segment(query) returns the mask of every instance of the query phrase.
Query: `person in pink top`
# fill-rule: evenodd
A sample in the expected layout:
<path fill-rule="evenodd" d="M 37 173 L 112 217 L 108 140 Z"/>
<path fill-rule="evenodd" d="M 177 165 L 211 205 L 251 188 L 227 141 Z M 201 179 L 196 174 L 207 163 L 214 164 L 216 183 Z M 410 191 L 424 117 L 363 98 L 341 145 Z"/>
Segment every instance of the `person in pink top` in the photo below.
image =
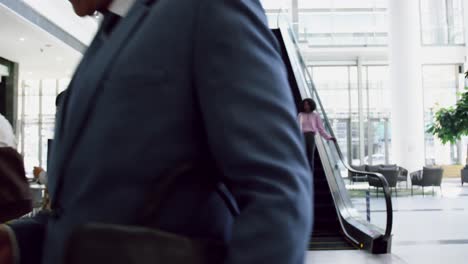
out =
<path fill-rule="evenodd" d="M 307 98 L 302 101 L 301 111 L 298 115 L 298 121 L 305 138 L 307 154 L 312 170 L 314 169 L 315 142 L 315 135 L 319 134 L 327 140 L 335 141 L 337 140 L 326 132 L 324 127 L 323 122 L 320 116 L 316 111 L 316 104 L 314 100 L 310 98 Z"/>

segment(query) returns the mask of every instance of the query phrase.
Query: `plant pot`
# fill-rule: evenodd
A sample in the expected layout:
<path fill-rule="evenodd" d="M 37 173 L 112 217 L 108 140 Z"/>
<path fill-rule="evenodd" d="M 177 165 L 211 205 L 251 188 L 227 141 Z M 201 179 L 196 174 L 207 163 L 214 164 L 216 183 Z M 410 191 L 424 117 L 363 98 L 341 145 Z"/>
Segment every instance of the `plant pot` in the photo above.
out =
<path fill-rule="evenodd" d="M 444 171 L 443 176 L 445 178 L 458 178 L 461 176 L 460 172 L 464 167 L 463 165 L 459 165 L 455 164 L 453 165 L 443 165 L 439 166 L 442 167 Z"/>

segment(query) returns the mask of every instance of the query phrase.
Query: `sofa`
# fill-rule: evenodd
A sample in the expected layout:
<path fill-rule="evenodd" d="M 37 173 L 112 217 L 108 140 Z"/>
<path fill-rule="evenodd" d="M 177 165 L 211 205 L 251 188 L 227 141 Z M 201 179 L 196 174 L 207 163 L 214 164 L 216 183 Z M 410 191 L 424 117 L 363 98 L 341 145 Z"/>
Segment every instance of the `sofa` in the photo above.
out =
<path fill-rule="evenodd" d="M 357 166 L 353 165 L 351 167 L 356 170 L 359 171 L 369 172 L 380 173 L 380 170 L 385 169 L 396 170 L 398 171 L 397 182 L 398 183 L 402 182 L 406 182 L 406 188 L 408 188 L 408 170 L 402 167 L 401 167 L 394 164 L 385 165 L 381 164 L 379 165 L 361 165 Z M 351 182 L 351 183 L 360 182 L 364 182 L 368 181 L 367 177 L 354 174 L 351 172 L 349 172 L 348 176 Z"/>

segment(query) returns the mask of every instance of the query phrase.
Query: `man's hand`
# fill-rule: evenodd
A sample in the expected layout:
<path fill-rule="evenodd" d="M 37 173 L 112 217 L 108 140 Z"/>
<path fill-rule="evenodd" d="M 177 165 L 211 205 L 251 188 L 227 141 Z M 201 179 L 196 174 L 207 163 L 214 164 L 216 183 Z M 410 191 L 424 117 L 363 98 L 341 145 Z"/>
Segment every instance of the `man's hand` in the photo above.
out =
<path fill-rule="evenodd" d="M 5 225 L 0 225 L 0 263 L 5 264 L 13 264 L 14 259 L 13 258 L 13 246 L 8 232 Z"/>
<path fill-rule="evenodd" d="M 337 139 L 334 137 L 330 138 L 330 141 L 334 141 L 332 142 L 337 143 Z"/>
<path fill-rule="evenodd" d="M 44 170 L 43 168 L 39 167 L 34 167 L 33 172 L 34 177 L 37 179 L 39 176 Z"/>

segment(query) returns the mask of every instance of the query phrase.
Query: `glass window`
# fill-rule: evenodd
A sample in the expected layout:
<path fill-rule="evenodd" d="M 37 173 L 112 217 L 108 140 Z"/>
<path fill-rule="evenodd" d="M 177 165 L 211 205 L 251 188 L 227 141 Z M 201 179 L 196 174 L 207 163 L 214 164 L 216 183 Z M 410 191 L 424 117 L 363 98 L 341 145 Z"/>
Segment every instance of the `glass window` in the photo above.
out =
<path fill-rule="evenodd" d="M 52 79 L 49 80 L 30 80 L 24 81 L 22 86 L 19 90 L 18 103 L 18 107 L 19 147 L 25 158 L 25 165 L 27 173 L 31 174 L 34 166 L 40 166 L 47 170 L 47 140 L 53 138 L 54 132 L 56 108 L 55 102 L 58 93 L 66 89 L 71 79 L 62 79 L 58 80 Z"/>
<path fill-rule="evenodd" d="M 265 10 L 268 21 L 270 27 L 275 28 L 279 27 L 278 26 L 278 17 L 281 13 L 281 15 L 283 19 L 292 20 L 290 12 L 291 10 L 292 4 L 292 0 L 261 0 L 261 2 Z"/>
<path fill-rule="evenodd" d="M 464 32 L 463 9 L 463 0 L 420 0 L 421 16 L 421 21 L 422 43 L 425 45 L 459 45 L 464 44 Z"/>
<path fill-rule="evenodd" d="M 435 113 L 438 109 L 455 105 L 457 100 L 458 74 L 458 65 L 424 65 L 423 70 L 424 106 L 424 112 L 425 128 L 433 122 Z M 426 162 L 428 165 L 437 164 L 452 164 L 457 162 L 457 151 L 449 144 L 444 145 L 435 137 L 431 134 L 427 133 L 425 135 L 425 146 Z"/>
<path fill-rule="evenodd" d="M 350 69 L 357 68 L 354 66 L 326 66 L 322 67 L 311 67 L 312 77 L 317 88 L 320 97 L 327 111 L 327 115 L 334 129 L 335 135 L 345 157 L 349 158 L 351 154 L 349 149 L 349 145 L 350 121 L 349 115 L 350 105 Z"/>
<path fill-rule="evenodd" d="M 387 15 L 385 10 L 381 11 L 373 9 L 366 10 L 366 9 L 356 11 L 354 10 L 339 10 L 341 11 L 332 10 L 318 11 L 299 9 L 299 32 L 301 39 L 306 39 L 308 44 L 311 46 L 358 46 L 383 45 L 387 44 Z"/>
<path fill-rule="evenodd" d="M 318 9 L 343 8 L 351 9 L 366 8 L 387 8 L 387 0 L 361 0 L 357 1 L 343 0 L 322 0 L 318 1 L 302 0 L 298 0 L 300 8 L 307 8 L 311 9 L 314 8 Z"/>
<path fill-rule="evenodd" d="M 390 90 L 388 84 L 388 66 L 362 66 L 363 88 L 362 99 L 363 103 L 364 121 L 364 136 L 365 142 L 360 143 L 359 114 L 358 71 L 358 67 L 354 66 L 316 66 L 310 67 L 314 81 L 321 99 L 334 129 L 335 134 L 345 157 L 353 164 L 357 165 L 361 163 L 360 156 L 360 145 L 364 144 L 365 154 L 364 162 L 374 164 L 387 163 L 390 157 L 388 157 L 391 137 L 390 134 L 390 111 L 391 107 L 390 94 Z"/>
<path fill-rule="evenodd" d="M 342 67 L 313 67 L 313 79 L 315 84 L 317 88 L 322 101 L 325 103 L 326 101 L 326 108 L 330 109 L 328 115 L 343 115 L 347 117 L 349 112 L 349 66 L 344 66 Z"/>
<path fill-rule="evenodd" d="M 270 9 L 274 9 L 289 8 L 292 4 L 292 0 L 260 0 L 264 8 L 264 9 L 268 10 Z"/>
<path fill-rule="evenodd" d="M 362 0 L 358 1 L 340 0 L 323 0 L 319 1 L 297 0 L 298 7 L 297 14 L 298 17 L 297 26 L 298 39 L 310 46 L 380 46 L 387 45 L 388 40 L 387 19 L 387 0 Z M 262 2 L 265 8 L 269 22 L 272 27 L 276 27 L 276 22 L 279 12 L 285 13 L 289 14 L 288 18 L 292 21 L 291 13 L 293 6 L 293 0 L 263 0 Z"/>
<path fill-rule="evenodd" d="M 388 163 L 389 159 L 388 155 L 389 151 L 389 145 L 390 137 L 389 130 L 391 111 L 391 91 L 388 85 L 389 83 L 389 74 L 387 66 L 364 66 L 363 70 L 364 72 L 363 77 L 365 84 L 365 89 L 363 90 L 364 102 L 364 106 L 365 124 L 364 128 L 365 134 L 365 155 L 364 162 L 367 164 L 384 164 Z"/>
<path fill-rule="evenodd" d="M 359 114 L 358 102 L 359 98 L 358 87 L 358 67 L 351 67 L 349 75 L 350 85 L 350 107 L 349 111 L 350 125 L 350 134 L 349 145 L 351 149 L 349 156 L 351 160 L 350 164 L 359 165 L 360 163 L 360 141 L 359 118 Z"/>
<path fill-rule="evenodd" d="M 367 73 L 366 77 L 367 81 L 367 93 L 368 91 L 367 104 L 371 117 L 379 118 L 383 116 L 390 117 L 391 107 L 391 91 L 389 87 L 389 74 L 387 66 L 367 66 L 366 69 Z"/>

